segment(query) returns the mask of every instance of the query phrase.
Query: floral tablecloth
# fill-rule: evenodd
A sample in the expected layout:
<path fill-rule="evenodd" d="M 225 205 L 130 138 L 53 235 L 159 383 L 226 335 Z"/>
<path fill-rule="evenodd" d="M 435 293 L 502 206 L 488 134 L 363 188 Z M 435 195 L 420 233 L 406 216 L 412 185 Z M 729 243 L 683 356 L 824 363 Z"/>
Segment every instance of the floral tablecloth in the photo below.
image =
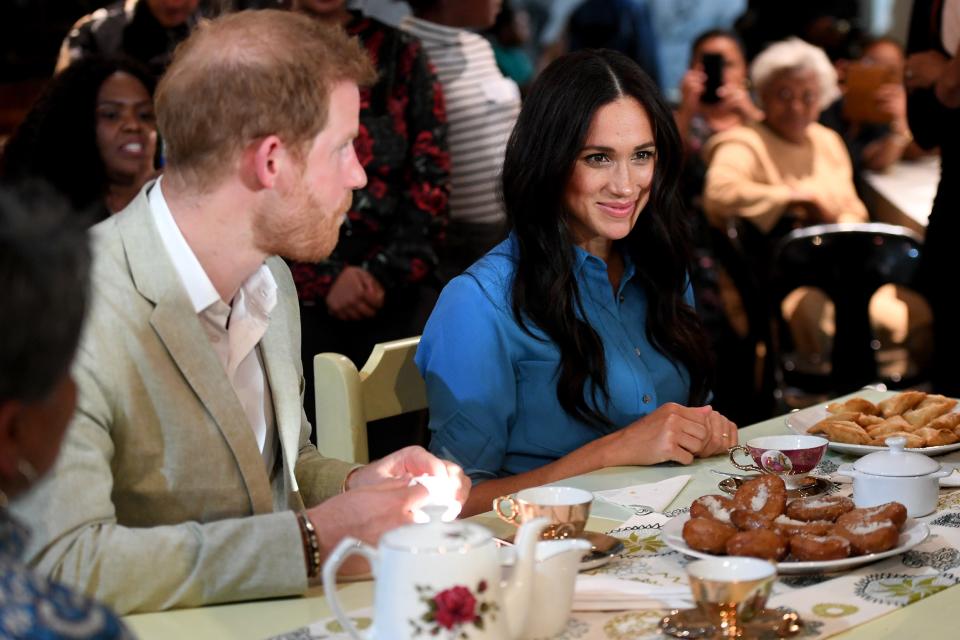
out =
<path fill-rule="evenodd" d="M 805 624 L 800 638 L 826 638 L 910 604 L 960 583 L 960 491 L 941 492 L 938 510 L 932 515 L 920 520 L 930 525 L 931 535 L 924 542 L 904 554 L 838 574 L 789 575 L 778 578 L 768 606 L 797 612 Z M 624 541 L 625 551 L 606 565 L 590 572 L 669 588 L 686 582 L 684 567 L 691 559 L 667 547 L 660 537 L 661 526 L 671 517 L 685 513 L 684 509 L 663 514 L 653 513 L 632 518 L 623 526 L 610 532 Z M 555 640 L 635 640 L 661 637 L 657 625 L 666 612 L 663 608 L 614 612 L 574 612 L 566 628 Z M 283 640 L 343 640 L 347 638 L 335 620 L 327 619 L 278 637 Z M 371 626 L 371 610 L 365 609 L 351 613 L 360 628 Z M 818 471 L 830 473 L 842 459 L 830 455 Z M 838 491 L 849 494 L 850 485 L 840 485 Z M 462 631 L 450 634 L 450 638 L 460 638 Z"/>

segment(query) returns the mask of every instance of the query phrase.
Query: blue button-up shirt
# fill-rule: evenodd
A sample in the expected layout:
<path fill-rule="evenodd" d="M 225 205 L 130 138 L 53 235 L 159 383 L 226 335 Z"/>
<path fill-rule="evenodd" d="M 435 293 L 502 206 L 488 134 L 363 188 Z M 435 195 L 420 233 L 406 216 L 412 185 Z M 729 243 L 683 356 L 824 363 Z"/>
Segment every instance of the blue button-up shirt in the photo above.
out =
<path fill-rule="evenodd" d="M 444 289 L 424 331 L 415 360 L 425 380 L 430 407 L 431 451 L 460 465 L 474 481 L 526 472 L 563 456 L 605 434 L 626 426 L 667 402 L 687 403 L 690 379 L 687 370 L 652 347 L 646 335 L 647 297 L 629 258 L 616 295 L 612 290 L 605 262 L 577 247 L 574 266 L 586 318 L 602 340 L 606 362 L 609 403 L 601 399 L 599 409 L 614 425 L 601 430 L 567 414 L 558 401 L 556 390 L 560 354 L 556 345 L 530 323 L 534 338 L 516 322 L 511 308 L 512 286 L 515 271 L 516 241 L 512 235 L 464 273 L 450 282 Z M 684 299 L 692 306 L 692 290 L 688 288 Z M 589 381 L 585 394 L 591 397 Z"/>

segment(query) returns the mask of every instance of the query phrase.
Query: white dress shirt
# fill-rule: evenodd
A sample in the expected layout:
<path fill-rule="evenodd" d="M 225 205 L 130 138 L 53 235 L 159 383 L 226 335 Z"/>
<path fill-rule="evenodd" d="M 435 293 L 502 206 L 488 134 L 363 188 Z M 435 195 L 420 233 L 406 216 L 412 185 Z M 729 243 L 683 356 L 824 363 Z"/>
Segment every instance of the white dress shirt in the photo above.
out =
<path fill-rule="evenodd" d="M 200 321 L 234 389 L 246 415 L 269 474 L 273 469 L 277 439 L 272 398 L 262 362 L 258 345 L 266 331 L 271 313 L 277 302 L 277 285 L 268 267 L 264 264 L 246 280 L 229 305 L 223 301 L 177 225 L 162 194 L 161 177 L 150 190 L 148 200 L 161 240 L 186 290 Z"/>

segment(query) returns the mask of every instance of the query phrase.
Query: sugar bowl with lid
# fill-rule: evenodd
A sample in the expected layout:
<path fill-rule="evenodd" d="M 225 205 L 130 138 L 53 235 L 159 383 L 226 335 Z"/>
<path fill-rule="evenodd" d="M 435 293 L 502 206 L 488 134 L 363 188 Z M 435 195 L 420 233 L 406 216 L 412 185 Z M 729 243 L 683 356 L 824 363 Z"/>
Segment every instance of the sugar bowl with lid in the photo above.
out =
<path fill-rule="evenodd" d="M 939 479 L 949 475 L 953 470 L 945 470 L 941 464 L 921 453 L 905 451 L 906 439 L 902 437 L 891 437 L 886 439 L 888 450 L 871 453 L 850 464 L 844 464 L 839 467 L 838 474 L 853 478 L 853 499 L 857 507 L 870 507 L 893 501 L 899 502 L 906 506 L 909 517 L 920 517 L 930 514 L 936 509 L 939 493 Z"/>

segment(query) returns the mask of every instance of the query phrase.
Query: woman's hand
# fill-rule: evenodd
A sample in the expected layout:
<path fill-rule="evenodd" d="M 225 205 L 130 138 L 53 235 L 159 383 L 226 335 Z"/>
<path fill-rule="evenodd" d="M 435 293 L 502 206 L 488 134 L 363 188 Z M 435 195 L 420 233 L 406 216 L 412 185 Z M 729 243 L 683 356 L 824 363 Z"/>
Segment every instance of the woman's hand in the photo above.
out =
<path fill-rule="evenodd" d="M 696 456 L 704 458 L 719 454 L 724 453 L 730 448 L 738 444 L 738 428 L 734 423 L 718 412 L 711 410 L 706 416 L 706 425 L 710 436 L 703 448 Z"/>
<path fill-rule="evenodd" d="M 721 103 L 726 111 L 737 114 L 745 122 L 758 121 L 763 118 L 763 113 L 753 102 L 748 91 L 742 86 L 734 84 L 725 84 L 717 89 L 717 93 L 721 100 Z"/>
<path fill-rule="evenodd" d="M 706 75 L 703 71 L 696 69 L 689 69 L 683 76 L 680 87 L 681 99 L 679 110 L 683 113 L 692 115 L 700 110 L 700 99 L 705 90 Z"/>
<path fill-rule="evenodd" d="M 710 407 L 689 408 L 673 403 L 666 403 L 648 415 L 609 437 L 605 446 L 603 466 L 650 465 L 672 460 L 687 465 L 697 456 L 704 457 L 718 453 L 737 442 L 736 426 Z"/>

